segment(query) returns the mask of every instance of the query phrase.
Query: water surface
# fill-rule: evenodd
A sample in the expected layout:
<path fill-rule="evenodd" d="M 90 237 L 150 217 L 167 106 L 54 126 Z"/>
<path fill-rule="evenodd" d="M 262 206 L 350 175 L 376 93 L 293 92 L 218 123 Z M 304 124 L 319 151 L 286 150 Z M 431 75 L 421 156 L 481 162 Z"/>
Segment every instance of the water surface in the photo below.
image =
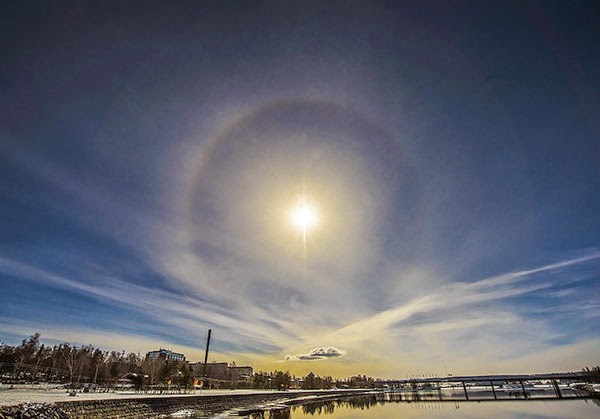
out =
<path fill-rule="evenodd" d="M 564 400 L 519 400 L 442 402 L 438 401 L 398 402 L 378 400 L 373 396 L 342 400 L 311 403 L 279 410 L 258 413 L 250 416 L 251 419 L 296 419 L 322 417 L 322 419 L 355 419 L 378 418 L 531 418 L 537 419 L 552 418 L 587 419 L 600 417 L 600 401 L 588 399 Z"/>

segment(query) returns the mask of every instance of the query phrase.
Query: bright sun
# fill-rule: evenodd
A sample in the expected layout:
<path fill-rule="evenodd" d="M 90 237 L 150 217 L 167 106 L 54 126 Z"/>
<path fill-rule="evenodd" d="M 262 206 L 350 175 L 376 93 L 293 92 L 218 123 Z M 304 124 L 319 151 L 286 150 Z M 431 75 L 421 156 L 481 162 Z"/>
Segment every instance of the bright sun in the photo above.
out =
<path fill-rule="evenodd" d="M 317 210 L 315 206 L 311 205 L 311 203 L 307 201 L 306 196 L 299 194 L 297 204 L 289 211 L 289 221 L 291 226 L 298 232 L 301 237 L 304 258 L 307 258 L 307 241 L 308 231 L 312 230 L 318 226 L 320 222 L 319 212 Z"/>
<path fill-rule="evenodd" d="M 308 230 L 313 227 L 316 223 L 317 219 L 317 215 L 315 209 L 305 203 L 302 203 L 292 211 L 291 218 L 292 216 L 292 221 L 295 227 L 300 230 Z"/>
<path fill-rule="evenodd" d="M 318 223 L 318 214 L 314 207 L 307 203 L 306 197 L 301 196 L 295 208 L 293 208 L 290 214 L 290 219 L 292 224 L 296 229 L 300 231 L 305 235 L 307 231 L 315 227 Z"/>

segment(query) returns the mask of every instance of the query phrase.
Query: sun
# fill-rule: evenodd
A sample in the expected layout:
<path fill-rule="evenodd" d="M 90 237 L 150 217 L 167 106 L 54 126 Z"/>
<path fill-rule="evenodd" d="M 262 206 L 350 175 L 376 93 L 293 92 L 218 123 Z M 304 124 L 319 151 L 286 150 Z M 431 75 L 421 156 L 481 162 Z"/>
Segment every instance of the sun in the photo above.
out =
<path fill-rule="evenodd" d="M 301 199 L 301 202 L 292 210 L 291 215 L 291 221 L 294 227 L 299 230 L 304 232 L 309 230 L 316 226 L 318 219 L 317 213 L 315 209 L 311 205 L 307 204 L 306 199 Z"/>
<path fill-rule="evenodd" d="M 306 256 L 307 235 L 308 231 L 312 230 L 319 225 L 319 214 L 315 206 L 310 203 L 304 195 L 299 195 L 296 205 L 293 207 L 289 213 L 289 221 L 293 228 L 299 232 L 302 239 L 304 252 Z"/>

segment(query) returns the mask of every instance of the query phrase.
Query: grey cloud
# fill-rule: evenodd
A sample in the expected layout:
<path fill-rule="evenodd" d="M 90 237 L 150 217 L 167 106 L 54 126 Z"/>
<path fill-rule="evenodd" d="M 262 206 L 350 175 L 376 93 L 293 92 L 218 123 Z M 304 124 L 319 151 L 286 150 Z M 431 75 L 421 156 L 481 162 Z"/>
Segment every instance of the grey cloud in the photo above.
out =
<path fill-rule="evenodd" d="M 286 355 L 284 359 L 286 361 L 300 360 L 301 361 L 310 361 L 343 357 L 346 355 L 346 350 L 340 349 L 333 347 L 317 347 L 312 349 L 306 354 Z"/>

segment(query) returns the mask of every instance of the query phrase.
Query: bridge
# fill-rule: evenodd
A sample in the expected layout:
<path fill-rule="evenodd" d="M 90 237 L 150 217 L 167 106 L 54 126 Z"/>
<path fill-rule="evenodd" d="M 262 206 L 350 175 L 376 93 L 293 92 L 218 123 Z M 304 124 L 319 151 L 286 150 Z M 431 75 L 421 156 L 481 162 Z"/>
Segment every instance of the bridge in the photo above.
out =
<path fill-rule="evenodd" d="M 590 382 L 590 376 L 584 372 L 525 374 L 457 376 L 413 378 L 389 380 L 378 382 L 380 386 L 408 394 L 412 400 L 446 400 L 450 401 L 465 400 L 507 400 L 512 398 L 533 399 L 587 398 L 593 396 L 591 392 L 585 389 L 585 384 Z M 461 395 L 453 394 L 456 387 L 462 390 Z M 443 390 L 450 390 L 451 394 L 444 397 Z M 581 385 L 571 386 L 564 386 L 578 382 Z"/>

